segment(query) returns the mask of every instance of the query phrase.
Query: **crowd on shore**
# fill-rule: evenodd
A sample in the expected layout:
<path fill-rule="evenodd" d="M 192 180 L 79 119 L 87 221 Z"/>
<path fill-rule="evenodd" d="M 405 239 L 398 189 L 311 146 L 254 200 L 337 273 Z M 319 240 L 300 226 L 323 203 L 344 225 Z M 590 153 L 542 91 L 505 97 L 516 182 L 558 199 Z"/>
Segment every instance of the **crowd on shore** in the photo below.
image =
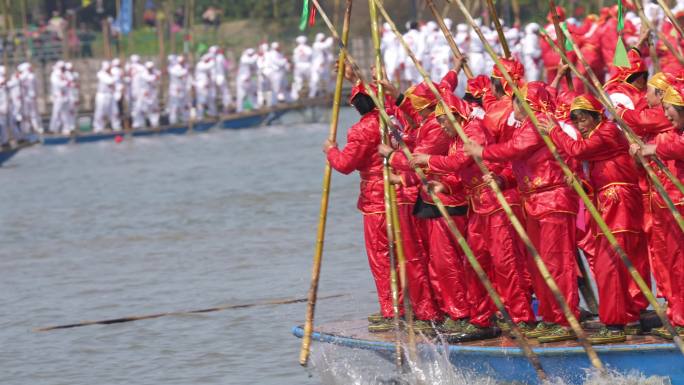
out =
<path fill-rule="evenodd" d="M 381 81 L 385 94 L 385 109 L 412 155 L 408 157 L 396 141 L 381 145 L 380 112 L 368 92 L 375 92 L 377 84 L 364 84 L 350 66 L 345 66 L 345 78 L 354 86 L 349 100 L 362 117 L 348 131 L 344 148 L 329 139 L 322 146 L 331 167 L 345 175 L 358 170 L 361 179 L 358 207 L 363 214 L 365 245 L 377 291 L 380 313 L 369 315 L 369 332 L 385 332 L 394 328 L 383 170 L 384 158 L 390 166 L 389 180 L 397 191 L 398 219 L 406 263 L 406 292 L 416 319 L 414 329 L 429 334 L 438 331 L 457 341 L 496 337 L 504 327 L 496 317 L 497 311 L 437 207 L 435 196 L 439 198 L 502 298 L 509 315 L 527 337 L 545 343 L 576 339 L 570 324 L 491 186 L 495 182 L 520 222 L 576 318 L 580 316 L 578 251 L 585 257 L 598 290 L 598 314 L 602 328 L 588 337 L 592 344 L 626 341 L 626 336 L 643 333 L 640 317 L 649 304 L 596 220 L 592 218 L 541 134 L 548 136 L 592 200 L 609 231 L 647 284 L 654 277 L 658 297 L 667 302 L 667 316 L 678 334 L 684 335 L 684 233 L 663 197 L 669 196 L 679 214 L 684 214 L 684 195 L 674 181 L 684 182 L 684 67 L 660 39 L 656 42 L 658 67 L 648 55 L 649 32 L 631 12 L 626 13 L 623 37 L 629 47 L 624 63 L 613 65 L 617 39 L 618 8 L 612 7 L 579 20 L 566 20 L 563 8 L 555 10 L 569 31 L 578 50 L 588 63 L 580 68 L 582 76 L 590 69 L 596 72 L 618 115 L 645 144 L 631 144 L 606 107 L 572 74 L 548 43 L 557 41 L 553 24 L 526 26 L 524 35 L 515 27 L 505 28 L 505 36 L 513 56 L 499 58 L 505 72 L 483 51 L 484 42 L 466 26 L 458 25 L 455 36 L 464 56 L 452 55 L 441 33 L 430 22 L 403 35 L 430 74 L 440 97 L 436 96 L 386 27 L 383 40 L 386 79 Z M 646 11 L 669 44 L 684 49 L 684 41 L 655 5 L 648 2 Z M 661 194 L 637 157 L 643 155 L 667 194 Z M 502 52 L 494 27 L 481 25 L 488 42 Z M 470 140 L 465 143 L 456 133 L 456 127 L 448 118 L 449 111 Z M 652 334 L 672 340 L 673 336 L 665 327 L 652 329 Z M 669 179 L 654 161 L 656 154 L 676 180 Z M 679 23 L 684 25 L 684 7 L 674 8 Z M 426 173 L 429 187 L 423 185 L 415 167 Z M 468 79 L 461 70 L 466 63 L 475 75 Z M 538 317 L 532 309 L 533 296 L 538 300 Z M 483 174 L 477 162 L 484 162 L 490 173 Z"/>

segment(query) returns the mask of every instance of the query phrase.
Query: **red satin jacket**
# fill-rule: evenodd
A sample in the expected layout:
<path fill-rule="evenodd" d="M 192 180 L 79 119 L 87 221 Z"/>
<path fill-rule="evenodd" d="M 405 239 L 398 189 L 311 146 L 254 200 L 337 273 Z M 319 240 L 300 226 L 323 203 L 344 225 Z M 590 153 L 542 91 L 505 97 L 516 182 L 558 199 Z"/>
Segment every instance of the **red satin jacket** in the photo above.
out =
<path fill-rule="evenodd" d="M 673 126 L 672 129 L 656 136 L 655 141 L 657 148 L 657 154 L 665 163 L 674 176 L 678 178 L 680 181 L 684 181 L 684 135 L 675 131 Z M 675 205 L 680 206 L 684 206 L 684 196 L 662 171 L 652 163 L 655 172 L 659 179 L 664 185 L 665 189 Z M 662 208 L 666 208 L 666 204 L 653 185 L 651 188 L 651 202 L 656 206 Z"/>
<path fill-rule="evenodd" d="M 551 213 L 560 212 L 575 214 L 578 212 L 578 196 L 565 184 L 564 174 L 528 117 L 512 134 L 510 140 L 485 147 L 483 153 L 483 159 L 492 162 L 512 162 L 512 168 L 517 180 L 518 189 L 522 195 L 526 214 L 538 218 Z M 541 113 L 537 118 L 542 118 Z"/>
<path fill-rule="evenodd" d="M 377 147 L 381 142 L 379 127 L 379 112 L 375 110 L 361 117 L 360 121 L 350 128 L 347 135 L 347 142 L 343 150 L 333 147 L 327 152 L 327 159 L 332 168 L 344 174 L 349 174 L 354 171 L 358 170 L 361 176 L 360 191 L 357 208 L 365 214 L 385 212 L 384 205 L 383 164 L 381 156 L 377 152 Z"/>

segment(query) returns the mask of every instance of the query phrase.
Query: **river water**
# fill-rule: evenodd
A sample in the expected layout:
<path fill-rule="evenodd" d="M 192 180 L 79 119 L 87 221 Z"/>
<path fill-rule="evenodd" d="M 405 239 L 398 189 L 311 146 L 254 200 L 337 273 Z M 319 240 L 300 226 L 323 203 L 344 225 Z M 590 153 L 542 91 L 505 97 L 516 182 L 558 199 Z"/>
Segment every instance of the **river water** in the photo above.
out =
<path fill-rule="evenodd" d="M 300 341 L 292 336 L 290 329 L 304 319 L 305 303 L 259 306 L 210 313 L 172 316 L 112 325 L 99 325 L 37 333 L 34 328 L 74 322 L 306 297 L 319 205 L 323 157 L 319 147 L 327 134 L 327 123 L 289 124 L 302 116 L 285 116 L 282 124 L 256 129 L 137 139 L 130 141 L 54 147 L 34 147 L 21 152 L 0 170 L 0 384 L 64 385 L 125 384 L 386 384 L 392 365 L 371 356 L 314 346 L 314 368 L 306 371 L 297 364 Z M 319 301 L 317 322 L 361 318 L 376 310 L 372 285 L 363 248 L 362 218 L 355 208 L 359 176 L 334 175 L 320 294 L 345 296 Z M 457 385 L 491 383 L 486 379 L 465 379 L 444 374 L 449 368 L 436 366 L 430 382 Z M 357 116 L 347 109 L 341 117 L 341 136 Z"/>

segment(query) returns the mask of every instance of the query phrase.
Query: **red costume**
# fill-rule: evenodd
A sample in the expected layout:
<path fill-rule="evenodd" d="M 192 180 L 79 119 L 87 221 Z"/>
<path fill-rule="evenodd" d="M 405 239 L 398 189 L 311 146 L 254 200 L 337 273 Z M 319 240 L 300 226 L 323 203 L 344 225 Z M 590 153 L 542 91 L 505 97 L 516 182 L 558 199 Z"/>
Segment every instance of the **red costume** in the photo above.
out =
<path fill-rule="evenodd" d="M 615 106 L 632 110 L 644 108 L 645 102 L 645 90 L 639 90 L 633 85 L 627 82 L 630 76 L 639 73 L 648 73 L 648 69 L 639 52 L 636 48 L 631 48 L 628 53 L 628 58 L 630 63 L 630 67 L 615 67 L 608 82 L 604 86 L 605 91 L 609 94 L 611 100 Z"/>
<path fill-rule="evenodd" d="M 463 142 L 458 138 L 452 142 L 448 156 L 430 156 L 427 167 L 432 173 L 458 173 L 465 186 L 469 203 L 470 213 L 468 225 L 468 242 L 479 262 L 488 274 L 515 323 L 522 322 L 532 323 L 536 320 L 530 304 L 529 286 L 526 277 L 526 251 L 519 239 L 508 218 L 499 204 L 494 193 L 483 179 L 481 170 L 473 160 L 463 152 Z M 472 141 L 484 146 L 492 140 L 483 124 L 484 111 L 478 107 L 473 110 L 466 103 L 452 95 L 447 95 L 445 99 L 452 110 L 468 122 L 462 126 L 466 134 Z M 478 326 L 487 326 L 491 317 L 496 310 L 475 272 L 468 268 L 469 279 L 468 294 L 471 305 L 471 323 Z M 496 163 L 486 165 L 496 175 L 502 176 L 501 180 L 503 185 L 514 183 L 510 166 L 506 164 Z M 469 80 L 467 92 L 476 96 L 475 88 L 488 78 L 482 77 Z"/>
<path fill-rule="evenodd" d="M 455 320 L 469 317 L 469 308 L 466 295 L 467 289 L 463 278 L 465 274 L 465 256 L 450 232 L 445 221 L 439 214 L 423 215 L 421 213 L 432 211 L 436 214 L 436 209 L 430 196 L 421 190 L 414 212 L 419 218 L 418 223 L 424 246 L 429 256 L 428 265 L 431 285 L 437 302 L 441 310 L 451 318 Z M 406 101 L 401 102 L 400 109 L 420 123 L 415 135 L 416 145 L 413 152 L 432 154 L 447 154 L 451 138 L 442 130 L 433 113 L 421 122 L 416 111 L 433 107 L 437 100 L 424 82 L 406 91 Z M 464 191 L 460 188 L 445 194 L 438 195 L 448 210 L 453 210 L 452 218 L 461 232 L 465 235 L 467 204 Z M 419 183 L 404 154 L 400 152 L 394 152 L 390 158 L 390 164 L 394 170 L 403 174 L 405 186 L 415 185 Z M 436 87 L 450 93 L 455 89 L 457 81 L 456 71 L 450 71 Z M 428 180 L 442 181 L 450 185 L 458 185 L 454 175 L 443 175 L 427 172 Z"/>
<path fill-rule="evenodd" d="M 602 217 L 621 246 L 635 266 L 643 266 L 647 258 L 645 238 L 642 228 L 643 208 L 636 165 L 629 154 L 629 144 L 615 124 L 603 120 L 585 137 L 579 137 L 575 141 L 556 127 L 550 134 L 554 142 L 569 155 L 579 160 L 588 162 L 590 173 L 590 180 L 595 195 L 594 202 Z M 646 306 L 633 300 L 638 294 L 632 292 L 631 278 L 627 269 L 601 231 L 595 227 L 592 232 L 596 237 L 595 274 L 600 298 L 599 315 L 602 322 L 607 325 L 625 325 L 639 320 L 640 312 Z M 584 95 L 575 99 L 570 110 L 585 110 L 603 113 L 603 109 L 599 101 L 589 95 Z"/>
<path fill-rule="evenodd" d="M 575 255 L 575 219 L 578 209 L 578 198 L 565 184 L 563 173 L 528 117 L 527 118 L 513 133 L 510 140 L 485 147 L 482 155 L 483 159 L 492 162 L 504 162 L 511 161 L 517 181 L 518 188 L 522 195 L 527 222 L 527 232 L 573 312 L 577 315 L 579 299 L 577 281 L 577 269 Z M 564 325 L 568 324 L 562 311 L 537 269 L 532 269 L 533 285 L 540 302 L 539 311 L 544 321 Z M 543 82 L 530 82 L 527 87 L 526 100 L 541 119 L 553 108 L 551 98 Z"/>
<path fill-rule="evenodd" d="M 377 153 L 377 147 L 380 143 L 379 113 L 376 109 L 362 116 L 361 120 L 349 129 L 346 144 L 343 150 L 331 146 L 327 153 L 327 159 L 332 168 L 346 175 L 358 169 L 361 177 L 360 192 L 357 206 L 364 215 L 364 235 L 369 263 L 376 285 L 382 315 L 387 318 L 393 317 L 393 308 L 390 284 L 390 273 L 389 252 L 386 228 L 382 158 Z M 413 226 L 408 216 L 409 212 L 405 205 L 399 207 L 399 214 L 406 258 L 409 290 L 412 305 L 418 319 L 427 320 L 434 320 L 440 317 L 431 293 L 427 276 L 424 256 L 409 235 Z M 361 85 L 356 85 L 352 92 L 352 99 L 360 93 L 365 93 Z M 401 189 L 398 193 L 398 201 L 404 200 Z"/>

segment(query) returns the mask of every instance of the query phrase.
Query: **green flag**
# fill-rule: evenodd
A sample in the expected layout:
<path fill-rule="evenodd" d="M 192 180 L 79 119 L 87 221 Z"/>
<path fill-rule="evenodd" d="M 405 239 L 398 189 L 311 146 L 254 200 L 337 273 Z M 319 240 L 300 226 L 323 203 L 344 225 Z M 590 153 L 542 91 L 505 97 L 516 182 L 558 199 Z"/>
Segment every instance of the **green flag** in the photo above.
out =
<path fill-rule="evenodd" d="M 631 67 L 628 57 L 626 48 L 621 37 L 618 37 L 617 45 L 616 46 L 615 53 L 613 61 L 613 64 L 618 67 Z"/>
<path fill-rule="evenodd" d="M 564 49 L 567 51 L 573 51 L 573 43 L 571 39 L 567 38 L 567 36 L 571 36 L 571 35 L 568 30 L 566 21 L 560 24 L 561 28 L 566 35 L 565 41 L 565 45 Z"/>
<path fill-rule="evenodd" d="M 300 20 L 299 29 L 303 32 L 306 28 L 309 17 L 309 0 L 303 0 L 303 6 L 301 15 Z"/>

